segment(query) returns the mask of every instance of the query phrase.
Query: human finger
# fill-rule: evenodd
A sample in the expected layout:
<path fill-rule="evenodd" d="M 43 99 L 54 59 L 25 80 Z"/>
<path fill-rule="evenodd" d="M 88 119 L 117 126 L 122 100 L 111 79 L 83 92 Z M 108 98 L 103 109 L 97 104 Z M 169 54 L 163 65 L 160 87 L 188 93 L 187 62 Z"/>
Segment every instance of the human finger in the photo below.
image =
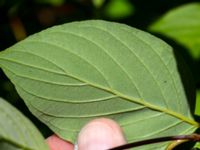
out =
<path fill-rule="evenodd" d="M 46 139 L 46 141 L 50 149 L 51 150 L 73 150 L 74 148 L 73 144 L 71 144 L 71 143 L 60 138 L 56 135 L 53 135 L 51 136 Z"/>
<path fill-rule="evenodd" d="M 122 130 L 118 124 L 114 121 L 110 119 L 102 118 L 100 119 L 96 119 L 87 124 L 81 131 L 79 134 L 77 143 L 78 145 L 78 150 L 104 150 L 121 145 L 126 143 Z"/>

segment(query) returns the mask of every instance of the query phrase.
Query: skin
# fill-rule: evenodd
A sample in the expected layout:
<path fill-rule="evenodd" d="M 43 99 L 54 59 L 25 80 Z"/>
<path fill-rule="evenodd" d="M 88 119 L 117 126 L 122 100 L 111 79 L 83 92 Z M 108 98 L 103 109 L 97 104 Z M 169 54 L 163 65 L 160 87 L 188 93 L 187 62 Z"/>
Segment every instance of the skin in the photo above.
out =
<path fill-rule="evenodd" d="M 103 150 L 118 146 L 126 143 L 122 130 L 118 124 L 112 120 L 104 118 L 99 118 L 101 119 L 97 119 L 93 120 L 84 126 L 80 132 L 78 137 L 77 140 L 78 146 L 78 150 Z M 52 135 L 46 139 L 46 141 L 50 148 L 50 150 L 74 150 L 74 145 L 67 141 L 65 141 L 61 139 L 57 136 L 56 135 Z"/>

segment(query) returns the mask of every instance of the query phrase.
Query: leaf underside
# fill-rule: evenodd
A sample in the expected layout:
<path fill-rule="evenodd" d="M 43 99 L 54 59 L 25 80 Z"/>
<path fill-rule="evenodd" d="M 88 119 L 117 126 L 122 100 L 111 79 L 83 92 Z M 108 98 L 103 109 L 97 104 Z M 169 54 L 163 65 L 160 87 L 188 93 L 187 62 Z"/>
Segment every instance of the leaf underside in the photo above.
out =
<path fill-rule="evenodd" d="M 1 119 L 0 126 L 0 149 L 3 150 L 46 150 L 48 149 L 46 144 L 44 144 L 44 140 L 41 134 L 40 133 L 32 123 L 22 114 L 15 108 L 12 106 L 7 102 L 1 98 L 0 99 L 0 121 Z"/>
<path fill-rule="evenodd" d="M 94 118 L 101 117 L 106 117 L 114 119 L 120 124 L 124 131 L 128 142 L 161 136 L 192 133 L 196 129 L 198 125 L 191 116 L 186 97 L 176 64 L 175 58 L 171 47 L 159 39 L 149 34 L 131 27 L 121 24 L 97 20 L 89 21 L 75 22 L 53 27 L 36 34 L 0 53 L 0 65 L 6 74 L 14 84 L 18 92 L 34 115 L 35 115 L 61 137 L 67 140 L 74 142 L 80 129 L 85 123 Z M 147 146 L 141 149 L 165 149 L 168 143 Z"/>

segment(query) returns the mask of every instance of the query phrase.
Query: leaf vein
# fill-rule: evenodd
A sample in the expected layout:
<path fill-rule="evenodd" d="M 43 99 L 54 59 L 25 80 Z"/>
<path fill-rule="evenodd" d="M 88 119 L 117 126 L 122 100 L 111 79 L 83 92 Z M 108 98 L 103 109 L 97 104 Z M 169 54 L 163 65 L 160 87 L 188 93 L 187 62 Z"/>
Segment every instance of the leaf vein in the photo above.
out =
<path fill-rule="evenodd" d="M 138 87 L 134 82 L 133 80 L 124 67 L 115 60 L 113 56 L 112 58 L 112 55 L 107 52 L 104 47 L 103 47 L 97 43 L 79 34 L 80 35 L 75 34 L 71 32 L 61 31 L 63 32 L 59 31 L 55 31 L 58 33 L 62 33 L 71 34 L 75 36 L 81 38 L 79 39 L 84 39 L 89 42 L 93 44 L 97 47 L 101 49 L 101 51 L 102 49 L 104 53 L 111 58 L 116 65 L 121 69 L 130 80 L 132 84 L 136 89 L 138 94 L 139 94 L 141 98 L 143 98 Z"/>
<path fill-rule="evenodd" d="M 77 54 L 72 52 L 68 50 L 64 47 L 54 44 L 50 43 L 46 41 L 42 41 L 32 40 L 27 41 L 30 43 L 38 42 L 36 43 L 41 43 L 54 46 L 60 49 L 60 50 L 64 50 L 63 51 L 71 54 L 79 58 L 84 61 L 84 62 L 88 64 L 92 67 L 102 76 L 104 80 L 107 84 L 110 88 L 110 85 L 108 80 L 104 74 L 95 66 L 86 59 Z M 66 72 L 63 68 L 61 69 L 64 70 Z"/>
<path fill-rule="evenodd" d="M 29 103 L 34 109 L 42 113 L 43 113 L 43 115 L 54 117 L 59 118 L 86 118 L 97 117 L 110 116 L 119 114 L 129 112 L 142 110 L 143 109 L 147 107 L 142 106 L 134 108 L 121 111 L 112 112 L 101 114 L 89 115 L 83 116 L 85 115 L 81 116 L 80 115 L 76 116 L 66 116 L 62 115 L 62 116 L 52 114 L 44 112 L 45 111 L 41 110 L 33 105 L 34 104 Z M 18 88 L 20 88 L 19 86 Z"/>
<path fill-rule="evenodd" d="M 133 55 L 135 55 L 138 60 L 138 63 L 139 61 L 150 74 L 152 77 L 154 81 L 158 86 L 160 90 L 162 96 L 164 100 L 166 107 L 167 108 L 169 108 L 167 101 L 165 97 L 166 96 L 164 96 L 159 83 L 158 82 L 155 78 L 153 72 L 150 71 L 148 67 L 144 62 L 144 61 L 141 60 L 137 54 L 133 52 L 129 46 L 121 40 L 116 37 L 118 36 L 112 35 L 114 34 L 110 32 L 110 31 L 102 29 L 102 28 L 92 26 L 88 26 L 91 28 L 95 28 L 105 32 L 106 33 L 108 33 L 115 39 L 120 43 L 126 47 Z"/>

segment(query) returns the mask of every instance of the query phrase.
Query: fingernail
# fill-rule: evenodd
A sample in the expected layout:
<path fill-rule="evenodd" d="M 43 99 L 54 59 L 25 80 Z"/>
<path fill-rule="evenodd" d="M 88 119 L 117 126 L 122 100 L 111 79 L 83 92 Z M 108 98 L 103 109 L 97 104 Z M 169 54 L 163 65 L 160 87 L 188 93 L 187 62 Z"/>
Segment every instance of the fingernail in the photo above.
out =
<path fill-rule="evenodd" d="M 79 150 L 105 150 L 122 144 L 126 144 L 125 139 L 119 126 L 113 121 L 109 119 L 105 119 L 104 118 L 100 119 L 97 119 L 93 121 L 84 127 L 81 131 L 78 138 L 78 144 Z"/>

